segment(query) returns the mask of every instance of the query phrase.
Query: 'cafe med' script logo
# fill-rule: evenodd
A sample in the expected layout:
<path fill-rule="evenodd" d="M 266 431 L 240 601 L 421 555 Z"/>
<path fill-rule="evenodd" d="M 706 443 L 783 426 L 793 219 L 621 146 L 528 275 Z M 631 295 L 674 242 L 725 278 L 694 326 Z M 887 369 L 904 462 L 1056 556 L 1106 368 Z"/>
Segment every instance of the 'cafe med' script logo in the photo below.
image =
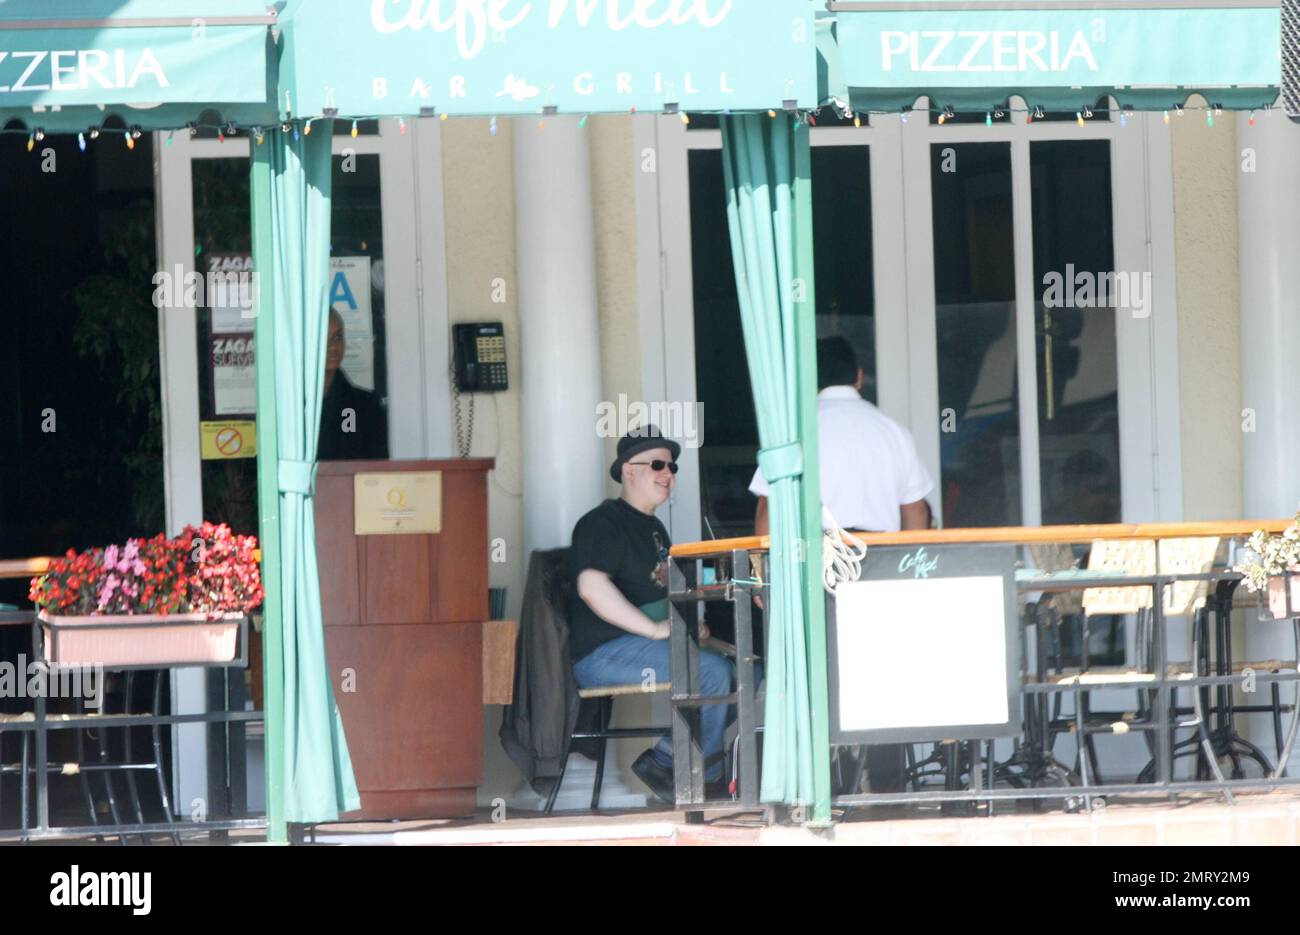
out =
<path fill-rule="evenodd" d="M 928 578 L 930 573 L 936 569 L 938 564 L 938 558 L 927 555 L 923 546 L 914 553 L 903 556 L 898 565 L 898 570 L 901 575 L 911 570 L 914 578 Z"/>
<path fill-rule="evenodd" d="M 455 30 L 460 55 L 466 59 L 473 58 L 481 52 L 489 36 L 503 36 L 533 14 L 535 3 L 517 0 L 371 0 L 371 24 L 381 34 L 429 29 L 439 33 Z M 536 5 L 548 7 L 548 28 L 557 29 L 567 18 L 584 28 L 601 13 L 610 31 L 619 31 L 630 28 L 651 29 L 666 25 L 685 25 L 694 21 L 706 29 L 716 26 L 725 20 L 732 10 L 732 0 L 548 0 L 538 0 Z"/>

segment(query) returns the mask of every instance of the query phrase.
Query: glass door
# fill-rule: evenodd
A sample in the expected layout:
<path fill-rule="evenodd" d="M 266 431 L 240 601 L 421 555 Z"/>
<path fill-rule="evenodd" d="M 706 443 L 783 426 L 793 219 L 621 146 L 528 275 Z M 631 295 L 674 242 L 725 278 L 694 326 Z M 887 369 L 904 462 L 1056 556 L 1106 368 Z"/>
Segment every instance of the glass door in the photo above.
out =
<path fill-rule="evenodd" d="M 241 134 L 209 135 L 180 132 L 157 138 L 159 267 L 165 282 L 195 283 L 195 288 L 174 290 L 175 304 L 163 310 L 161 332 L 167 522 L 170 533 L 203 520 L 228 523 L 238 533 L 257 533 L 257 517 L 254 317 L 251 254 L 250 157 L 253 141 Z M 436 128 L 411 134 L 396 121 L 362 122 L 353 137 L 351 123 L 336 123 L 334 139 L 330 309 L 334 337 L 326 367 L 335 389 L 348 391 L 338 413 L 325 413 L 322 420 L 322 457 L 419 457 L 428 454 L 430 417 L 423 379 L 426 354 L 438 344 L 425 333 L 443 330 L 424 325 L 417 234 L 428 207 L 416 195 L 417 136 L 427 149 L 441 144 Z M 177 732 L 174 762 L 178 800 L 184 807 L 207 796 L 206 745 L 202 727 L 180 727 Z M 173 696 L 177 713 L 204 710 L 207 698 L 203 671 L 182 670 L 174 675 Z M 255 700 L 260 696 L 260 672 L 252 671 L 249 686 Z"/>
<path fill-rule="evenodd" d="M 1115 522 L 1158 518 L 1155 431 L 1154 337 L 1149 325 L 1151 270 L 1146 243 L 1149 220 L 1131 208 L 1144 200 L 1144 120 L 1129 130 L 1099 115 L 1079 127 L 1077 114 L 1046 114 L 1028 123 L 1022 110 L 1008 109 L 997 122 L 913 120 L 903 130 L 909 312 L 908 320 L 912 430 L 939 483 L 934 502 L 946 527 Z"/>

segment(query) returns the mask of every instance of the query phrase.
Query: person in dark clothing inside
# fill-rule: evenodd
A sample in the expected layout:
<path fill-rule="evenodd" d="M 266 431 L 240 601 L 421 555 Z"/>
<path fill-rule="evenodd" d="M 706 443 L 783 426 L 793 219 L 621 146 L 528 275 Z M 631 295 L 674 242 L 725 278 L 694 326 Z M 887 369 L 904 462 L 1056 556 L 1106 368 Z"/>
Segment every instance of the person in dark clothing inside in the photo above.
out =
<path fill-rule="evenodd" d="M 655 426 L 645 426 L 620 439 L 609 475 L 623 486 L 619 498 L 606 500 L 579 519 L 572 536 L 571 561 L 577 597 L 573 604 L 569 643 L 575 678 L 580 687 L 643 683 L 648 669 L 659 682 L 671 682 L 667 593 L 670 539 L 666 527 L 653 515 L 673 491 L 680 445 L 663 437 Z M 663 802 L 674 803 L 671 744 L 665 737 L 635 760 L 632 770 Z M 705 781 L 715 783 L 722 779 L 722 752 L 729 711 L 726 705 L 706 705 L 701 710 L 702 745 L 706 761 Z M 729 661 L 714 652 L 700 650 L 701 691 L 705 694 L 725 694 L 731 691 L 732 677 Z M 701 621 L 700 638 L 707 638 L 707 626 Z"/>
<path fill-rule="evenodd" d="M 318 460 L 384 460 L 388 458 L 387 417 L 383 406 L 376 393 L 355 387 L 341 370 L 346 344 L 343 318 L 335 309 L 330 312 L 318 454 Z"/>

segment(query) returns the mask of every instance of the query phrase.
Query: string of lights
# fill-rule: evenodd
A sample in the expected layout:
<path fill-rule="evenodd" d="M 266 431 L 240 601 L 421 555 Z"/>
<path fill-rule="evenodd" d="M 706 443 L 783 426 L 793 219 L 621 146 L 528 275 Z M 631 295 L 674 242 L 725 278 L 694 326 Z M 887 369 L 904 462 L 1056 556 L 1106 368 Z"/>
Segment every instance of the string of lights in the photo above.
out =
<path fill-rule="evenodd" d="M 1001 106 L 990 109 L 957 110 L 952 107 L 906 107 L 895 110 L 872 108 L 856 109 L 837 102 L 810 110 L 784 108 L 796 116 L 796 125 L 816 126 L 823 109 L 829 109 L 841 119 L 860 127 L 863 121 L 893 116 L 905 123 L 913 116 L 934 117 L 938 126 L 973 116 L 983 116 L 985 125 L 990 127 L 1010 114 L 1024 114 L 1026 124 L 1045 119 L 1049 111 L 1043 106 Z M 177 130 L 165 130 L 164 145 L 172 145 L 174 134 L 188 132 L 190 136 L 215 133 L 220 142 L 237 135 L 250 136 L 258 146 L 264 142 L 267 125 L 242 125 L 234 122 L 216 123 L 192 122 Z M 79 150 L 85 152 L 89 141 L 117 137 L 132 151 L 144 131 L 140 126 L 114 127 L 98 125 L 76 133 Z M 1074 112 L 1077 125 L 1084 128 L 1091 120 L 1108 121 L 1114 113 L 1120 126 L 1126 126 L 1129 119 L 1140 112 L 1131 107 L 1082 107 Z M 1162 110 L 1162 122 L 1167 125 L 1189 113 L 1203 114 L 1207 125 L 1212 128 L 1224 110 L 1221 104 L 1182 105 Z M 278 128 L 296 139 L 312 133 L 314 124 L 320 121 L 334 122 L 343 118 L 327 115 L 283 121 Z M 46 139 L 47 133 L 42 127 L 7 126 L 0 129 L 0 135 L 26 135 L 28 152 Z M 386 114 L 351 118 L 350 137 L 358 138 L 361 123 L 389 118 Z M 1248 110 L 1248 124 L 1254 126 L 1257 112 L 1269 114 L 1276 109 L 1274 104 Z M 673 106 L 664 113 L 678 115 L 684 125 L 691 125 L 692 115 Z M 498 116 L 490 116 L 488 126 L 490 136 L 498 134 Z M 441 121 L 449 120 L 450 114 L 427 112 L 421 118 L 437 117 Z M 405 134 L 408 128 L 407 117 L 397 117 L 399 132 Z M 579 115 L 578 128 L 585 128 L 592 114 Z M 538 129 L 545 129 L 545 118 L 558 113 L 545 113 L 538 120 Z M 770 109 L 767 116 L 774 118 L 782 111 Z M 1067 108 L 1052 113 L 1069 113 Z"/>

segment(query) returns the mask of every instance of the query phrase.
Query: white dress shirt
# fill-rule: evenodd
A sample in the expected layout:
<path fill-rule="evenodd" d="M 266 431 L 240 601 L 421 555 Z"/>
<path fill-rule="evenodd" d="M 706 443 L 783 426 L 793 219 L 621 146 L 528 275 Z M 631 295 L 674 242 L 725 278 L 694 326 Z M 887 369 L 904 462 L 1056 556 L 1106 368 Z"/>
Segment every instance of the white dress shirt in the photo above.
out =
<path fill-rule="evenodd" d="M 891 533 L 900 529 L 900 505 L 922 500 L 934 487 L 930 476 L 920 460 L 910 432 L 865 400 L 853 386 L 830 386 L 818 394 L 819 466 L 822 502 L 841 528 Z M 755 474 L 748 491 L 758 496 L 768 496 L 768 485 L 760 469 Z"/>

